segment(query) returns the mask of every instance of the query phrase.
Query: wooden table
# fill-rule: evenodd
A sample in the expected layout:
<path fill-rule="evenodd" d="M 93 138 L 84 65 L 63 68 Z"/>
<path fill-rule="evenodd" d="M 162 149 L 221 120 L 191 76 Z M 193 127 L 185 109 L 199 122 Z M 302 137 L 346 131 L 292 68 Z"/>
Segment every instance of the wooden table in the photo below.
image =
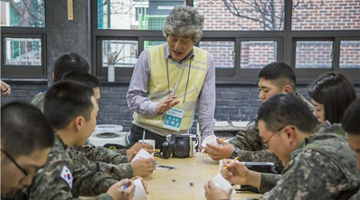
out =
<path fill-rule="evenodd" d="M 215 176 L 219 171 L 219 163 L 213 160 L 206 154 L 197 154 L 193 156 L 195 157 L 182 159 L 176 158 L 164 159 L 156 158 L 160 165 L 164 165 L 176 167 L 176 169 L 167 171 L 156 169 L 152 175 L 144 178 L 144 180 L 147 184 L 149 193 L 148 198 L 150 200 L 201 200 L 205 199 L 205 195 L 204 184 Z M 245 199 L 245 197 L 262 197 L 258 194 L 244 193 L 238 193 L 231 199 Z M 175 178 L 175 183 L 171 180 Z M 193 182 L 193 186 L 189 185 Z"/>

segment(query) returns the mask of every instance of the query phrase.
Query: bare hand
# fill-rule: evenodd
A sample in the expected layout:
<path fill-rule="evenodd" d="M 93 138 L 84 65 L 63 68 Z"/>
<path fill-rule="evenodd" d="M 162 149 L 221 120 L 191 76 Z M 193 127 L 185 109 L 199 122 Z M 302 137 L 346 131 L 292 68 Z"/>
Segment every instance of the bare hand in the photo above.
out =
<path fill-rule="evenodd" d="M 10 86 L 6 83 L 2 81 L 0 81 L 1 87 L 1 94 L 5 97 L 7 97 L 9 94 L 10 96 L 11 90 Z"/>
<path fill-rule="evenodd" d="M 213 160 L 218 161 L 222 159 L 230 158 L 235 149 L 236 148 L 232 145 L 221 140 L 222 139 L 217 138 L 217 142 L 223 146 L 217 146 L 209 144 L 207 144 L 207 146 L 205 149 L 205 151 Z"/>
<path fill-rule="evenodd" d="M 204 185 L 205 192 L 205 196 L 207 200 L 213 200 L 226 199 L 230 199 L 231 194 L 232 190 L 232 189 L 227 190 L 229 191 L 225 191 L 216 187 L 212 180 L 211 180 Z"/>
<path fill-rule="evenodd" d="M 142 149 L 143 149 L 150 153 L 150 154 L 154 152 L 154 147 L 150 144 L 146 143 L 142 144 L 141 142 L 138 142 L 134 144 L 131 148 L 127 150 L 127 154 L 128 156 L 132 156 L 134 152 L 139 152 L 141 148 Z"/>
<path fill-rule="evenodd" d="M 237 161 L 235 162 L 230 162 L 233 160 L 223 160 L 224 167 L 228 165 L 227 169 L 223 168 L 221 171 L 222 174 L 225 179 L 234 184 L 246 185 L 248 182 L 248 178 L 250 173 L 250 169 L 249 171 L 246 166 L 245 166 L 241 163 Z"/>
<path fill-rule="evenodd" d="M 133 182 L 128 179 L 124 179 L 119 182 L 116 183 L 109 188 L 107 192 L 113 199 L 114 200 L 130 200 L 133 198 L 135 190 L 135 186 Z M 123 191 L 123 187 L 128 183 L 130 184 L 125 191 Z"/>
<path fill-rule="evenodd" d="M 156 167 L 154 163 L 152 162 L 156 159 L 152 158 L 147 158 L 149 159 L 141 159 L 137 160 L 132 163 L 131 163 L 133 171 L 133 176 L 140 176 L 144 177 L 150 175 L 154 171 Z"/>
<path fill-rule="evenodd" d="M 156 108 L 156 112 L 158 115 L 162 114 L 167 111 L 171 109 L 172 107 L 176 106 L 179 102 L 180 101 L 176 100 L 176 95 L 170 95 L 170 96 L 163 100 L 159 103 L 158 104 Z"/>

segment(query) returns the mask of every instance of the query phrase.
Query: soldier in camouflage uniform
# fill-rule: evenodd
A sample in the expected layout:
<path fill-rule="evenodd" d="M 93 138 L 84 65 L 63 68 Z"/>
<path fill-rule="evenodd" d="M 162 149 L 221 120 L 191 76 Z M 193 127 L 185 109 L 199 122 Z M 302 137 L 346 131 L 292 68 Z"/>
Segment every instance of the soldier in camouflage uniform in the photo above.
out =
<path fill-rule="evenodd" d="M 84 143 L 93 130 L 96 124 L 96 118 L 98 111 L 98 106 L 94 97 L 93 89 L 79 83 L 65 81 L 53 85 L 48 91 L 45 96 L 44 107 L 44 113 L 57 132 L 57 136 L 55 140 L 55 144 L 50 153 L 47 164 L 37 173 L 32 183 L 27 190 L 27 195 L 29 199 L 39 200 L 64 199 L 78 199 L 79 195 L 86 196 L 96 196 L 91 199 L 131 199 L 134 192 L 134 186 L 132 182 L 127 179 L 119 182 L 103 172 L 100 172 L 96 166 L 86 165 L 79 156 L 74 154 L 69 147 Z M 129 182 L 131 183 L 131 187 L 127 189 L 124 194 L 120 188 Z"/>
<path fill-rule="evenodd" d="M 35 107 L 26 103 L 20 102 L 12 102 L 2 106 L 1 109 L 1 195 L 1 199 L 3 199 L 4 195 L 11 195 L 10 192 L 16 189 L 20 189 L 32 183 L 33 176 L 39 168 L 45 164 L 50 151 L 54 143 L 55 136 L 51 126 L 43 114 Z"/>
<path fill-rule="evenodd" d="M 349 145 L 354 152 L 356 153 L 357 157 L 357 167 L 359 171 L 360 169 L 360 125 L 359 121 L 360 117 L 360 99 L 357 99 L 351 104 L 349 106 L 346 110 L 344 114 L 344 119 L 343 117 L 342 124 L 344 129 L 348 136 L 348 141 Z M 353 196 L 350 200 L 359 200 L 360 198 L 360 191 L 359 189 L 358 193 Z"/>
<path fill-rule="evenodd" d="M 229 164 L 228 170 L 222 170 L 223 176 L 231 182 L 235 184 L 251 185 L 257 187 L 261 192 L 265 193 L 262 199 L 290 199 L 305 200 L 310 199 L 314 200 L 343 199 L 348 199 L 359 189 L 360 183 L 360 175 L 356 170 L 356 156 L 348 147 L 346 138 L 340 133 L 332 133 L 333 130 L 338 130 L 328 123 L 325 123 L 315 129 L 317 125 L 317 119 L 303 103 L 292 94 L 278 94 L 271 98 L 260 107 L 258 115 L 260 134 L 261 138 L 267 143 L 272 151 L 279 156 L 285 166 L 282 175 L 260 173 L 248 170 L 245 166 L 240 163 L 230 163 L 230 159 L 223 164 Z M 210 182 L 205 187 L 208 199 L 214 198 L 214 194 L 219 199 L 229 199 L 229 195 L 225 192 L 221 192 Z"/>
<path fill-rule="evenodd" d="M 103 147 L 96 147 L 91 144 L 87 141 L 84 146 L 76 146 L 71 148 L 72 153 L 75 154 L 82 163 L 87 166 L 93 166 L 101 171 L 109 174 L 114 178 L 118 180 L 125 178 L 130 178 L 133 176 L 146 176 L 152 173 L 155 168 L 153 165 L 148 166 L 144 160 L 139 160 L 134 162 L 130 164 L 129 162 L 132 158 L 134 153 L 142 148 L 147 149 L 151 154 L 153 150 L 151 145 L 147 144 L 136 143 L 130 150 L 122 149 L 114 151 Z M 76 81 L 84 84 L 88 86 L 93 89 L 95 98 L 97 102 L 100 100 L 100 88 L 99 90 L 100 83 L 98 79 L 94 76 L 85 72 L 79 71 L 71 71 L 63 75 L 62 80 L 67 80 Z M 126 155 L 130 154 L 130 158 Z"/>
<path fill-rule="evenodd" d="M 268 146 L 263 143 L 259 135 L 257 120 L 253 121 L 243 130 L 239 131 L 235 137 L 229 140 L 230 145 L 220 140 L 217 141 L 223 146 L 221 147 L 217 147 L 209 144 L 206 150 L 210 157 L 216 160 L 239 157 L 239 160 L 243 161 L 266 162 L 271 162 L 275 163 L 276 171 L 281 172 L 283 168 L 280 160 L 274 155 L 268 151 Z M 264 102 L 273 95 L 282 92 L 290 92 L 294 93 L 307 104 L 310 109 L 313 110 L 313 106 L 303 96 L 296 92 L 296 80 L 295 73 L 290 66 L 285 63 L 279 62 L 275 62 L 269 64 L 263 68 L 259 74 L 259 97 L 262 102 Z"/>

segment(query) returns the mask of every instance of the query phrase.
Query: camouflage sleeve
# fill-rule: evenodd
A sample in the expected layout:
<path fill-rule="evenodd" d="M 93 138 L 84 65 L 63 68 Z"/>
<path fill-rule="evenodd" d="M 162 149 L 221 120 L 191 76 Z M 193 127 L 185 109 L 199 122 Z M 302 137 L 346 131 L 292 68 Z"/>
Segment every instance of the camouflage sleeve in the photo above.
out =
<path fill-rule="evenodd" d="M 117 165 L 100 162 L 94 162 L 94 163 L 98 169 L 98 171 L 103 172 L 107 174 L 116 180 L 119 180 L 127 178 L 132 178 L 133 174 L 133 172 L 132 165 L 129 163 L 125 163 Z"/>
<path fill-rule="evenodd" d="M 77 191 L 72 191 L 84 196 L 93 196 L 104 193 L 108 190 L 109 187 L 117 182 L 116 180 L 106 173 L 101 171 L 91 162 L 82 154 L 78 154 L 72 147 L 68 152 L 73 162 L 74 187 Z"/>
<path fill-rule="evenodd" d="M 251 123 L 243 130 L 240 130 L 234 138 L 229 141 L 229 143 L 233 145 L 234 147 L 242 150 L 253 151 L 260 150 L 264 149 L 264 147 L 258 132 L 258 127 L 256 122 L 255 121 Z"/>
<path fill-rule="evenodd" d="M 127 153 L 127 149 L 119 149 L 115 150 L 116 152 L 122 155 L 125 155 L 126 157 Z"/>
<path fill-rule="evenodd" d="M 263 173 L 261 173 L 261 179 L 260 190 L 259 188 L 260 193 L 264 193 L 269 191 L 276 186 L 277 181 L 281 178 L 281 175 L 277 174 Z"/>
<path fill-rule="evenodd" d="M 350 200 L 359 200 L 360 198 L 360 190 L 359 192 L 350 198 Z"/>
<path fill-rule="evenodd" d="M 96 161 L 97 161 L 114 164 L 128 163 L 128 156 L 124 155 L 121 154 L 116 151 L 103 147 L 97 147 L 89 145 L 85 145 L 81 147 L 80 147 L 82 152 L 84 152 L 86 156 L 89 160 Z"/>
<path fill-rule="evenodd" d="M 64 169 L 68 169 L 70 172 L 72 168 L 68 165 L 70 164 L 63 161 L 53 162 L 37 173 L 34 179 L 32 185 L 28 189 L 28 196 L 30 200 L 78 200 L 79 194 L 75 192 L 77 187 L 80 187 L 76 182 L 75 177 L 70 173 L 65 173 L 65 177 L 61 177 L 64 175 Z M 111 200 L 112 198 L 110 195 L 105 193 L 95 197 L 88 199 L 94 200 L 98 200 L 102 199 Z"/>
<path fill-rule="evenodd" d="M 31 100 L 31 104 L 32 104 L 38 108 L 43 112 L 43 110 L 44 98 L 46 93 L 45 92 L 41 92 L 39 93 Z"/>
<path fill-rule="evenodd" d="M 321 196 L 321 199 L 332 199 L 340 193 L 341 189 L 344 185 L 343 184 L 346 180 L 345 176 L 338 169 L 334 163 L 329 162 L 328 158 L 315 151 L 309 150 L 310 149 L 304 151 L 291 161 L 287 170 L 281 177 L 274 188 L 270 191 L 264 194 L 263 199 L 295 199 L 299 200 L 316 199 Z"/>

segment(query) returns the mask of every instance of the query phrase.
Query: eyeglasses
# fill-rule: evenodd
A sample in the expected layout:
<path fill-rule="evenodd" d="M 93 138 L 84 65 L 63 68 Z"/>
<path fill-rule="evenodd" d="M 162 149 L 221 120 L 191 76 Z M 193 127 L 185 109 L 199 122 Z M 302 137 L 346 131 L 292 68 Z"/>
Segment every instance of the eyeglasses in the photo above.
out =
<path fill-rule="evenodd" d="M 28 180 L 28 178 L 32 178 L 35 174 L 35 171 L 34 173 L 30 173 L 30 174 L 19 165 L 15 160 L 16 159 L 11 158 L 13 157 L 9 155 L 11 154 L 8 154 L 5 150 L 1 149 L 1 152 L 5 154 L 8 159 L 25 175 L 21 180 L 22 182 Z"/>
<path fill-rule="evenodd" d="M 265 141 L 262 142 L 266 143 L 268 146 L 270 141 L 273 137 L 274 136 L 280 134 L 281 132 L 285 127 L 283 127 L 279 129 L 276 131 L 277 132 L 273 134 Z"/>

